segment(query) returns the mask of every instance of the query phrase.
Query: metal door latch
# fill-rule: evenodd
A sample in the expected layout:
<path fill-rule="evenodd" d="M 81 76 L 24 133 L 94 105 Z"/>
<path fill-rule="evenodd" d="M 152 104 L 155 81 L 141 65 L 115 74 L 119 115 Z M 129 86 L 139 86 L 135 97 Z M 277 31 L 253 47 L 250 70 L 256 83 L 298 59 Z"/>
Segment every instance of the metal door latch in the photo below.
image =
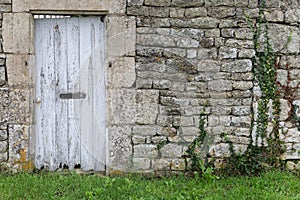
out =
<path fill-rule="evenodd" d="M 77 93 L 63 93 L 58 96 L 62 99 L 84 99 L 86 98 L 86 94 L 84 93 L 79 92 Z"/>

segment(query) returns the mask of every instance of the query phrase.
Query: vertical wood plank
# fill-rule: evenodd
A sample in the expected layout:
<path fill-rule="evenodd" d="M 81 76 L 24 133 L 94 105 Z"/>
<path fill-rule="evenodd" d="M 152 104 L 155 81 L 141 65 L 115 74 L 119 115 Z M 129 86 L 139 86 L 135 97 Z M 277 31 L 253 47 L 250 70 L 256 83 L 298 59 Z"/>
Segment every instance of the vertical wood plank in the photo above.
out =
<path fill-rule="evenodd" d="M 55 105 L 56 125 L 55 130 L 56 152 L 56 166 L 61 167 L 68 164 L 68 101 L 64 99 L 60 99 L 60 93 L 68 93 L 67 81 L 68 57 L 67 40 L 66 19 L 51 19 L 48 21 L 52 21 L 54 25 L 54 49 L 55 67 L 54 69 L 56 73 L 55 80 L 55 101 L 56 107 Z"/>
<path fill-rule="evenodd" d="M 41 21 L 36 19 L 35 24 L 35 44 L 39 44 L 37 45 L 36 46 L 36 96 L 37 100 L 41 100 L 42 91 L 41 90 L 41 73 L 42 59 L 39 59 L 42 57 L 43 53 L 43 49 L 41 44 L 45 41 L 41 33 L 42 27 Z M 41 103 L 37 102 L 36 103 L 35 109 L 36 123 L 36 135 L 35 156 L 35 166 L 39 169 L 43 166 L 44 160 L 44 153 L 43 140 L 41 122 Z"/>
<path fill-rule="evenodd" d="M 67 33 L 68 43 L 67 41 L 68 49 L 68 92 L 76 92 L 80 91 L 79 88 L 79 84 L 80 64 L 79 60 L 80 54 L 79 47 L 80 49 L 79 32 L 79 18 L 72 18 L 67 20 Z M 69 100 L 68 103 L 68 151 L 69 169 L 73 169 L 75 165 L 80 164 L 80 116 L 78 112 L 79 104 L 78 100 Z"/>
<path fill-rule="evenodd" d="M 91 51 L 92 51 L 91 46 L 91 27 L 88 18 L 80 18 L 79 22 L 80 26 L 80 90 L 86 93 L 86 99 L 83 101 L 81 101 L 81 114 L 80 112 L 81 118 L 80 122 L 81 124 L 81 166 L 83 170 L 93 170 L 92 155 L 92 138 L 91 136 L 92 132 L 92 126 L 90 122 L 94 121 L 93 120 L 92 107 L 93 100 L 92 102 L 92 89 L 93 87 L 92 82 L 92 78 L 93 74 L 89 73 L 92 69 L 93 65 L 92 66 Z"/>
<path fill-rule="evenodd" d="M 42 45 L 43 50 L 43 54 L 38 58 L 42 59 L 41 72 L 41 125 L 42 129 L 40 132 L 43 139 L 43 143 L 42 145 L 44 149 L 44 163 L 45 167 L 55 171 L 56 167 L 56 150 L 54 132 L 55 134 L 55 125 L 56 121 L 55 112 L 55 77 L 54 62 L 55 64 L 54 55 L 54 40 L 53 23 L 46 20 L 41 20 L 42 26 L 40 31 L 44 39 Z"/>
<path fill-rule="evenodd" d="M 105 171 L 105 137 L 106 136 L 105 131 L 105 83 L 104 56 L 104 24 L 99 17 L 94 17 L 90 19 L 92 30 L 91 41 L 92 51 L 91 56 L 93 61 L 92 65 L 93 65 L 91 73 L 94 75 L 93 78 L 93 118 L 92 125 L 93 129 L 91 138 L 93 138 L 92 151 L 94 167 L 94 170 L 99 171 Z"/>

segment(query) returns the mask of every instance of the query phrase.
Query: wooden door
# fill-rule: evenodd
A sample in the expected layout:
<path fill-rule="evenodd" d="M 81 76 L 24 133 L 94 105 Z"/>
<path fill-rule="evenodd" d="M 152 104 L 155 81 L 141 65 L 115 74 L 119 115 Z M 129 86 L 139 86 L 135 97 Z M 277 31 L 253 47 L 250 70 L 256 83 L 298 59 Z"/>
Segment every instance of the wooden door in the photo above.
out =
<path fill-rule="evenodd" d="M 36 135 L 35 164 L 38 169 L 44 167 L 52 171 L 64 167 L 70 169 L 77 167 L 84 170 L 105 171 L 105 141 L 106 137 L 105 124 L 105 77 L 104 62 L 105 36 L 104 38 L 105 27 L 100 17 L 64 17 L 66 18 L 40 19 L 35 19 L 36 66 Z"/>

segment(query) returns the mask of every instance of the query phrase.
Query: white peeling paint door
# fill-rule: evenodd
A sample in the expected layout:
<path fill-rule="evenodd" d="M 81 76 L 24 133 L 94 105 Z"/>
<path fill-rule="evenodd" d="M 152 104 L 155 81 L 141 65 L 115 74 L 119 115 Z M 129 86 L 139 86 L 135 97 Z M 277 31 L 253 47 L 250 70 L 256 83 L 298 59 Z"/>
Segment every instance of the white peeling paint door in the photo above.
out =
<path fill-rule="evenodd" d="M 37 168 L 45 168 L 52 171 L 61 168 L 73 169 L 78 167 L 84 170 L 105 171 L 105 142 L 106 138 L 105 127 L 105 103 L 104 42 L 105 27 L 100 17 L 64 17 L 66 18 L 46 19 L 35 19 L 36 68 L 36 135 L 35 164 Z"/>

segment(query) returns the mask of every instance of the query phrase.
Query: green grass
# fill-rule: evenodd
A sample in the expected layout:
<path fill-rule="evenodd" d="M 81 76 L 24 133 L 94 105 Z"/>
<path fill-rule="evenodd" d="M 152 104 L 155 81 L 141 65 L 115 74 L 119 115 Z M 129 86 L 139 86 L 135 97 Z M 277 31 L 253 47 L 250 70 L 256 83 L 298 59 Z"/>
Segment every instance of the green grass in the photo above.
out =
<path fill-rule="evenodd" d="M 38 174 L 22 174 L 10 176 L 6 175 L 2 175 L 0 179 L 0 200 L 11 199 L 106 199 L 200 199 L 244 199 L 269 199 L 273 200 L 280 199 L 300 199 L 300 178 L 294 175 L 284 172 L 269 172 L 257 177 L 231 177 L 211 180 L 200 178 L 188 179 L 182 176 L 169 178 L 147 178 L 139 176 L 115 177 L 101 177 L 92 175 L 86 176 L 82 176 L 74 174 L 68 175 L 50 173 Z"/>

